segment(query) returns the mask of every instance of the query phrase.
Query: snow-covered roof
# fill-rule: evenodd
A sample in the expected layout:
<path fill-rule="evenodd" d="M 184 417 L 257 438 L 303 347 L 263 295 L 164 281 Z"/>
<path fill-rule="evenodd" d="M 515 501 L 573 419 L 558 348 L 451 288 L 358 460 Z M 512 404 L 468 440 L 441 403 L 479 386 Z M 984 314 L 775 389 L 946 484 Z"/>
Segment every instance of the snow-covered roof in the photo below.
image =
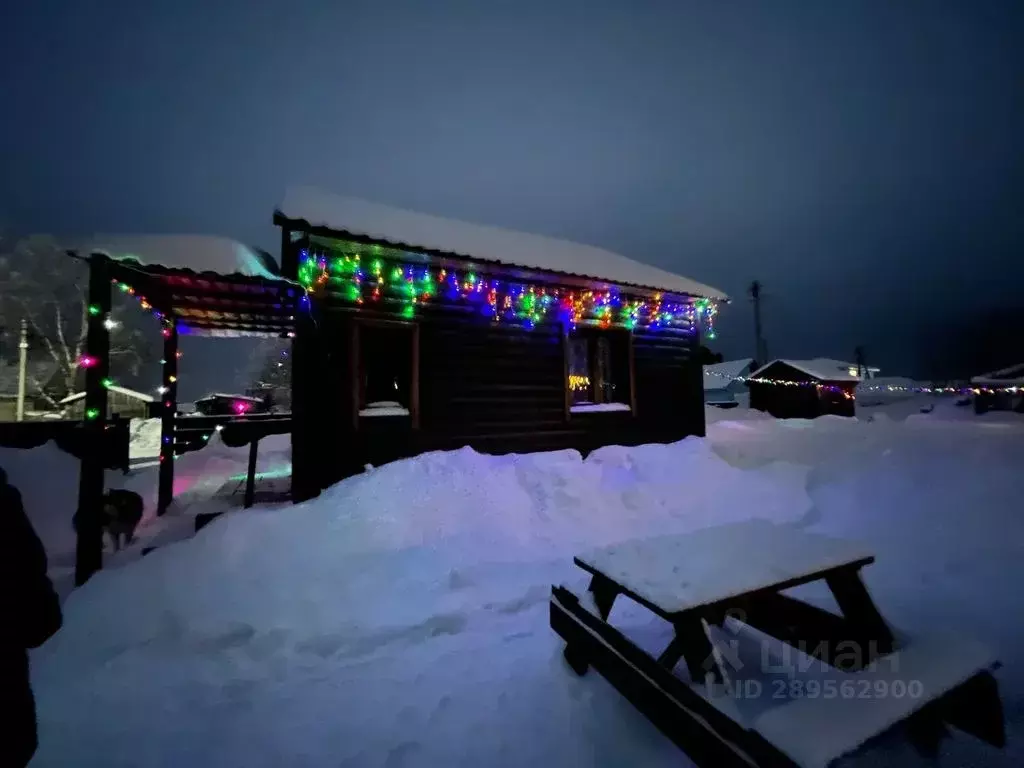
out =
<path fill-rule="evenodd" d="M 814 360 L 824 367 L 846 370 L 856 370 L 858 367 L 857 363 L 828 358 L 815 358 Z M 879 373 L 881 369 L 873 366 L 861 365 L 862 369 L 871 373 Z"/>
<path fill-rule="evenodd" d="M 199 273 L 208 272 L 223 275 L 238 275 L 268 279 L 280 279 L 278 266 L 270 254 L 227 238 L 216 236 L 179 234 L 161 235 L 155 234 L 135 235 L 99 235 L 82 239 L 75 249 L 79 254 L 102 253 L 117 261 L 128 262 L 134 261 L 143 266 L 158 266 L 170 269 L 184 269 Z"/>
<path fill-rule="evenodd" d="M 154 402 L 154 398 L 150 395 L 126 388 L 115 385 L 107 386 L 108 391 L 118 393 L 148 403 Z M 65 398 L 57 403 L 60 405 L 67 405 L 77 401 L 85 397 L 86 393 L 82 391 Z"/>
<path fill-rule="evenodd" d="M 222 393 L 211 393 L 202 398 L 200 398 L 195 402 L 203 402 L 216 399 L 227 399 L 243 401 L 247 401 L 255 403 L 262 403 L 263 401 L 259 398 L 245 395 Z"/>
<path fill-rule="evenodd" d="M 395 208 L 360 199 L 338 196 L 308 187 L 288 188 L 280 212 L 288 219 L 299 220 L 337 232 L 360 236 L 411 250 L 423 249 L 532 269 L 565 273 L 619 284 L 717 299 L 727 299 L 726 294 L 720 290 L 601 248 L 547 237 L 438 217 Z"/>
<path fill-rule="evenodd" d="M 1024 363 L 1019 363 L 1008 367 L 971 378 L 971 383 L 978 384 L 987 384 L 1003 386 L 1024 385 Z"/>
<path fill-rule="evenodd" d="M 808 360 L 776 359 L 749 374 L 749 378 L 756 378 L 763 372 L 776 363 L 782 363 L 817 379 L 830 381 L 853 382 L 859 382 L 861 378 L 849 372 L 850 365 L 836 360 L 825 358 L 816 358 Z"/>
<path fill-rule="evenodd" d="M 751 357 L 703 366 L 703 385 L 705 390 L 724 388 L 737 378 L 746 375 L 753 361 Z"/>

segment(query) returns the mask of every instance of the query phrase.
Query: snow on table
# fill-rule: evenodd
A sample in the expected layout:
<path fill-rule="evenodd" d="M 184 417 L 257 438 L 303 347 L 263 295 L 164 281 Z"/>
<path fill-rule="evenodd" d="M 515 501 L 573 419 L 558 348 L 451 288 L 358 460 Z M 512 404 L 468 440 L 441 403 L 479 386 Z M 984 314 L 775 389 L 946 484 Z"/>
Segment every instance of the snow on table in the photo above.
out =
<path fill-rule="evenodd" d="M 803 768 L 824 768 L 839 758 L 856 750 L 868 740 L 885 731 L 978 673 L 993 668 L 997 661 L 988 648 L 974 640 L 946 635 L 911 642 L 907 647 L 876 661 L 862 671 L 836 675 L 835 695 L 798 698 L 761 714 L 753 724 L 753 728 Z"/>
<path fill-rule="evenodd" d="M 578 556 L 577 560 L 668 613 L 677 613 L 783 583 L 801 579 L 841 566 L 873 561 L 871 554 L 861 545 L 776 525 L 762 520 L 750 520 L 701 530 L 686 534 L 628 541 Z"/>

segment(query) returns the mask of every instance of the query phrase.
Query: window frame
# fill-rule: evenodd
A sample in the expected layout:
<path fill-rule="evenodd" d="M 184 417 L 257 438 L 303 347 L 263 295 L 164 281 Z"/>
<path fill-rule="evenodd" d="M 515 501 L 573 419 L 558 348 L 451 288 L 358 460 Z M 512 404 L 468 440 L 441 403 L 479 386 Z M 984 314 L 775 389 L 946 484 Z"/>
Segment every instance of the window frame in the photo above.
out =
<path fill-rule="evenodd" d="M 569 420 L 574 416 L 607 413 L 628 413 L 635 417 L 637 413 L 634 335 L 629 329 L 608 328 L 584 326 L 571 330 L 567 327 L 563 328 L 562 338 L 563 354 L 563 385 L 565 390 L 564 405 L 565 419 Z M 625 335 L 627 360 L 625 361 L 628 380 L 628 395 L 625 401 L 614 400 L 607 402 L 603 400 L 602 384 L 595 375 L 597 349 L 599 341 L 620 334 Z M 596 406 L 618 404 L 628 406 L 623 409 L 572 410 L 581 406 L 574 405 L 570 382 L 572 335 L 574 330 L 587 340 L 587 365 L 593 393 L 596 401 L 592 405 Z M 609 366 L 614 370 L 616 357 L 612 352 L 613 347 L 609 346 Z"/>
<path fill-rule="evenodd" d="M 361 344 L 363 328 L 403 328 L 411 331 L 411 362 L 408 411 L 412 429 L 420 429 L 420 398 L 419 394 L 420 374 L 419 370 L 420 350 L 420 325 L 416 322 L 379 318 L 353 317 L 350 329 L 350 364 L 351 414 L 353 429 L 359 431 L 362 420 L 367 417 L 359 415 L 362 408 L 362 384 L 364 368 Z"/>

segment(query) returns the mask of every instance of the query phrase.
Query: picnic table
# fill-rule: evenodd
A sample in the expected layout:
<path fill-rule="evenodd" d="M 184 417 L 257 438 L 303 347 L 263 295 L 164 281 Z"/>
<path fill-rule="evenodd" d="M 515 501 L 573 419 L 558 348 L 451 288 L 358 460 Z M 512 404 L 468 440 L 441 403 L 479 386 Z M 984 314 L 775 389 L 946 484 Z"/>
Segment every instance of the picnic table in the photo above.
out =
<path fill-rule="evenodd" d="M 875 558 L 860 545 L 758 520 L 705 529 L 689 534 L 631 541 L 576 556 L 574 563 L 590 574 L 589 599 L 582 600 L 565 587 L 552 587 L 551 626 L 566 642 L 565 659 L 578 675 L 593 666 L 701 765 L 826 766 L 902 722 L 914 744 L 932 754 L 949 723 L 999 747 L 1005 742 L 1001 703 L 992 671 L 998 664 L 984 646 L 965 638 L 898 639 L 873 602 L 859 572 Z M 747 717 L 736 704 L 743 695 L 725 648 L 713 642 L 712 627 L 724 628 L 729 622 L 749 627 L 817 662 L 832 674 L 834 695 L 810 695 L 787 696 Z M 608 621 L 617 597 L 626 596 L 670 624 L 674 635 L 657 657 L 641 649 Z M 839 608 L 838 614 L 782 593 L 786 589 L 823 580 Z M 675 674 L 681 660 L 685 677 Z"/>

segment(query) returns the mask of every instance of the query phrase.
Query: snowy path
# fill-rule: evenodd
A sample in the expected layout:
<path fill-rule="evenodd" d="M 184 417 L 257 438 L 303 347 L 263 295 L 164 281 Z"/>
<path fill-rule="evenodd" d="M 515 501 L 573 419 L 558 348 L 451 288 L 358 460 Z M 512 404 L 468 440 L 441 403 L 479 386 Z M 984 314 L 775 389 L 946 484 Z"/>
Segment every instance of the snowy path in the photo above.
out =
<path fill-rule="evenodd" d="M 995 753 L 962 736 L 947 744 L 939 766 L 1024 764 L 1024 620 L 1016 590 L 1022 570 L 1019 457 L 1024 449 L 1024 428 L 926 422 L 912 417 L 906 422 L 784 424 L 756 418 L 713 425 L 707 441 L 600 451 L 583 463 L 569 452 L 511 458 L 484 457 L 467 451 L 427 455 L 355 477 L 301 508 L 239 512 L 214 522 L 193 539 L 162 548 L 139 562 L 102 573 L 66 602 L 67 627 L 32 658 L 43 746 L 33 766 L 195 766 L 682 765 L 686 759 L 596 674 L 578 679 L 564 668 L 557 639 L 548 626 L 546 601 L 552 581 L 582 589 L 586 577 L 571 565 L 571 554 L 587 547 L 754 517 L 867 541 L 879 558 L 864 574 L 883 612 L 901 628 L 969 630 L 992 644 L 1007 667 L 999 674 L 1011 741 L 1006 753 Z M 855 762 L 859 765 L 920 765 L 906 747 L 890 739 Z M 641 613 L 625 613 L 639 637 L 662 633 Z"/>

